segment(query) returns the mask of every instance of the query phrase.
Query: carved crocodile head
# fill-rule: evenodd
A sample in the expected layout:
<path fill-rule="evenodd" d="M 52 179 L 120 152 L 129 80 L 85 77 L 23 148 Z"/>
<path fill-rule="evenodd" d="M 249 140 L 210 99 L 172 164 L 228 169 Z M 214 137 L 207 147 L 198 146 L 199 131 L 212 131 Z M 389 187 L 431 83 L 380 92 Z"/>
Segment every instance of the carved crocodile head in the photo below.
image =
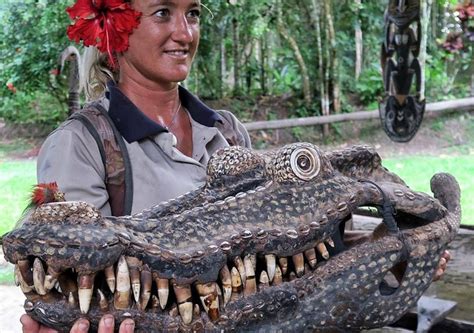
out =
<path fill-rule="evenodd" d="M 410 190 L 399 178 L 382 167 L 380 157 L 371 148 L 359 147 L 325 153 L 313 144 L 299 143 L 263 154 L 237 147 L 226 148 L 216 153 L 209 163 L 207 184 L 197 190 L 133 216 L 102 217 L 99 212 L 85 203 L 71 202 L 48 204 L 39 207 L 16 229 L 4 236 L 3 247 L 7 260 L 16 265 L 17 281 L 27 298 L 24 309 L 40 322 L 61 330 L 68 330 L 78 317 L 87 317 L 95 329 L 103 313 L 113 313 L 117 321 L 130 317 L 136 320 L 137 329 L 147 332 L 169 330 L 315 330 L 350 331 L 383 326 L 395 321 L 411 308 L 430 283 L 441 254 L 455 235 L 460 221 L 459 187 L 453 176 L 438 173 L 430 180 L 434 197 Z M 375 234 L 351 242 L 343 231 L 344 224 L 355 211 L 378 212 L 383 221 Z"/>

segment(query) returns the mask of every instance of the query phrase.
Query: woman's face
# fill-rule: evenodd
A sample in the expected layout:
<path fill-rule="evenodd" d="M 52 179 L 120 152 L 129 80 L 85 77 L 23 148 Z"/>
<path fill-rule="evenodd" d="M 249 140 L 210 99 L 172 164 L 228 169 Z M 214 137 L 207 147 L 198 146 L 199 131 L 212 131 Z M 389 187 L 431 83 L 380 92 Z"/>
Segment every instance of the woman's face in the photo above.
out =
<path fill-rule="evenodd" d="M 186 78 L 190 71 L 193 59 L 199 44 L 200 33 L 199 18 L 201 9 L 199 0 L 133 0 L 132 7 L 142 13 L 139 27 L 130 35 L 129 41 L 130 45 L 128 50 L 119 56 L 121 76 L 126 75 L 139 82 L 144 79 L 148 82 L 157 83 L 165 86 L 182 81 Z"/>

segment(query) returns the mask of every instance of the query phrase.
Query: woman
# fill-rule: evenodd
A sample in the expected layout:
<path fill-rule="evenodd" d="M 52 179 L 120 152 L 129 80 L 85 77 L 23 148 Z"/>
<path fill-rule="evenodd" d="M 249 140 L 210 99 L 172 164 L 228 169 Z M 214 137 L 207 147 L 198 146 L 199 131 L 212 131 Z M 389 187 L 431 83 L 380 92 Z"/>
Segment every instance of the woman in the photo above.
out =
<path fill-rule="evenodd" d="M 125 141 L 131 164 L 133 187 L 132 214 L 155 204 L 195 189 L 205 181 L 206 165 L 211 154 L 218 149 L 228 145 L 228 141 L 249 147 L 250 140 L 242 124 L 229 112 L 211 110 L 178 84 L 188 76 L 199 43 L 200 33 L 199 22 L 200 2 L 195 0 L 136 0 L 125 3 L 119 0 L 105 1 L 102 8 L 95 6 L 92 0 L 78 0 L 75 6 L 67 9 L 76 21 L 76 25 L 68 29 L 69 36 L 90 45 L 96 40 L 88 40 L 89 36 L 78 36 L 88 22 L 80 21 L 80 15 L 86 16 L 101 10 L 116 19 L 126 20 L 130 28 L 130 34 L 120 36 L 122 44 L 111 41 L 107 44 L 115 48 L 112 53 L 102 42 L 96 47 L 106 51 L 96 58 L 90 70 L 88 95 L 95 98 L 105 108 Z M 105 180 L 106 171 L 96 141 L 80 121 L 73 119 L 65 122 L 47 138 L 39 154 L 37 171 L 39 183 L 56 181 L 68 200 L 84 200 L 98 207 L 104 215 L 112 215 Z M 49 332 L 45 327 L 41 327 L 25 314 L 22 318 L 23 332 Z M 98 332 L 113 332 L 113 317 L 104 315 Z M 87 332 L 89 324 L 85 320 L 76 322 L 72 332 Z M 121 332 L 133 332 L 133 323 L 126 319 L 121 326 Z M 114 3 L 108 7 L 107 3 Z"/>

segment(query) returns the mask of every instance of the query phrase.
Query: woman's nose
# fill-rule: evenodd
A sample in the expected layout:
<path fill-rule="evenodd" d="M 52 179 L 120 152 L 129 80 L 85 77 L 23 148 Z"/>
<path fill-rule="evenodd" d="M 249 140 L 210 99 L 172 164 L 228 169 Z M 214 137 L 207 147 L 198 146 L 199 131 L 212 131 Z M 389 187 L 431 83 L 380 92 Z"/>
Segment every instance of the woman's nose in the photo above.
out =
<path fill-rule="evenodd" d="M 181 15 L 176 19 L 175 30 L 173 31 L 172 38 L 176 41 L 177 41 L 185 43 L 190 43 L 194 40 L 193 31 L 193 25 L 188 22 L 186 15 Z"/>

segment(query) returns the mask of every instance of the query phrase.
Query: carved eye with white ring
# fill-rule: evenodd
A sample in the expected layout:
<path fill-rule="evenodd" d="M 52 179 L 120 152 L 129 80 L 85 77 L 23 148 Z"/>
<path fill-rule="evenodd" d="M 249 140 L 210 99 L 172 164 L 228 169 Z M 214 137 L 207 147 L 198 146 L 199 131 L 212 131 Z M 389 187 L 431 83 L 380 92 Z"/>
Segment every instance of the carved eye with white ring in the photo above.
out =
<path fill-rule="evenodd" d="M 299 147 L 292 152 L 290 159 L 290 164 L 293 172 L 299 179 L 307 181 L 312 179 L 318 175 L 320 171 L 321 167 L 320 157 L 318 153 L 314 148 L 308 147 Z"/>

